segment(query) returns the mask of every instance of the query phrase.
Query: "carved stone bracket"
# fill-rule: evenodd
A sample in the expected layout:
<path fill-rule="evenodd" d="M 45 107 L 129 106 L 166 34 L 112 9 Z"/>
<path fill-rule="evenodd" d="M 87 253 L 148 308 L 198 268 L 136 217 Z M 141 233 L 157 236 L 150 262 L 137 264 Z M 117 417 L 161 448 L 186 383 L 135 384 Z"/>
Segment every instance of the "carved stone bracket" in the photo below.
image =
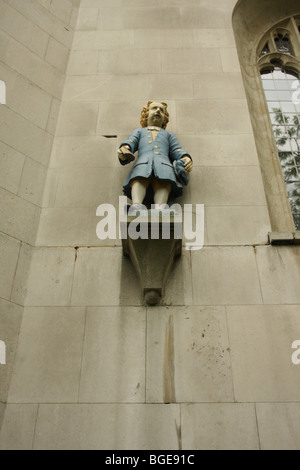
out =
<path fill-rule="evenodd" d="M 149 305 L 157 305 L 163 297 L 164 293 L 165 283 L 175 258 L 181 256 L 182 248 L 182 218 L 171 213 L 167 214 L 159 213 L 155 214 L 149 210 L 142 215 L 134 216 L 127 216 L 124 221 L 120 222 L 122 237 L 123 252 L 125 256 L 130 257 L 141 283 L 146 303 Z M 137 231 L 141 235 L 137 238 Z"/>

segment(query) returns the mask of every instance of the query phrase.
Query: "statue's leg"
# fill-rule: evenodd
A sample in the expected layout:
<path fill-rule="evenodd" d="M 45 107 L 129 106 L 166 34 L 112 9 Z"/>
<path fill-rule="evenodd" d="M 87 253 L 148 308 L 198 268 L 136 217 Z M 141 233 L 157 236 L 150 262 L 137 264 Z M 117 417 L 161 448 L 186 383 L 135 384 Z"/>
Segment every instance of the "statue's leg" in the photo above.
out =
<path fill-rule="evenodd" d="M 146 192 L 151 180 L 149 179 L 136 179 L 131 182 L 131 186 L 132 204 L 142 204 L 145 197 L 146 196 Z"/>
<path fill-rule="evenodd" d="M 154 193 L 154 203 L 156 207 L 160 208 L 164 208 L 168 201 L 169 195 L 171 191 L 171 185 L 170 183 L 166 181 L 162 181 L 155 179 L 152 181 L 152 185 Z"/>

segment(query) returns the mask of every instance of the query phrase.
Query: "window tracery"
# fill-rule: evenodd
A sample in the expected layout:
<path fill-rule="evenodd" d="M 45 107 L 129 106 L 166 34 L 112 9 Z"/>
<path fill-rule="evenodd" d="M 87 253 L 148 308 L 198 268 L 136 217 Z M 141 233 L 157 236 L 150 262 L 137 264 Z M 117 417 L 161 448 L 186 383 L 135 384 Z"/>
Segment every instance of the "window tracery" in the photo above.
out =
<path fill-rule="evenodd" d="M 258 65 L 260 72 L 274 137 L 283 174 L 284 180 L 296 230 L 300 230 L 300 79 L 300 60 L 295 51 L 299 50 L 299 18 L 290 18 L 285 24 L 275 27 L 267 33 L 260 43 L 258 50 Z"/>

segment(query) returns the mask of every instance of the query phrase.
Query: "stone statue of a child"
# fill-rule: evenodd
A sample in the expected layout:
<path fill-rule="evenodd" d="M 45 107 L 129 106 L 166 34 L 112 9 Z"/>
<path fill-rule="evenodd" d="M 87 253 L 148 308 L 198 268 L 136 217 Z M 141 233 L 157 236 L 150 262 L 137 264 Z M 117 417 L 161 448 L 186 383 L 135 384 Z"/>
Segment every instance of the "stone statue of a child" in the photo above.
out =
<path fill-rule="evenodd" d="M 168 201 L 170 195 L 174 198 L 183 194 L 183 187 L 188 181 L 188 175 L 192 168 L 192 158 L 180 145 L 175 135 L 165 130 L 169 119 L 169 114 L 167 110 L 167 104 L 162 102 L 149 101 L 142 111 L 140 123 L 142 128 L 135 129 L 126 141 L 122 142 L 118 150 L 118 157 L 121 164 L 126 165 L 135 159 L 134 154 L 138 149 L 138 157 L 133 167 L 125 180 L 123 187 L 124 194 L 132 200 L 132 205 L 138 209 L 145 202 L 153 202 L 157 208 L 164 208 Z"/>

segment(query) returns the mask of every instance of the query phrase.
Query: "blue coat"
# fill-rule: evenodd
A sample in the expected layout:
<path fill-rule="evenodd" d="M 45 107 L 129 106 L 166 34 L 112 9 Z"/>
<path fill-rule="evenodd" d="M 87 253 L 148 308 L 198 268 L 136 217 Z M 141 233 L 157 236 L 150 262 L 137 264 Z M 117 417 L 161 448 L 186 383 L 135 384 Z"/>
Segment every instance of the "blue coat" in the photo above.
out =
<path fill-rule="evenodd" d="M 152 133 L 147 127 L 134 130 L 127 140 L 123 141 L 120 146 L 128 145 L 132 153 L 138 152 L 138 156 L 134 164 L 123 185 L 123 193 L 131 199 L 131 189 L 130 184 L 132 180 L 142 178 L 149 178 L 153 176 L 158 179 L 167 181 L 171 183 L 171 196 L 176 197 L 181 195 L 183 191 L 183 186 L 176 178 L 173 166 L 173 161 L 181 158 L 184 156 L 190 156 L 180 145 L 175 135 L 163 129 L 159 130 L 154 141 Z M 120 160 L 121 165 L 129 164 L 129 160 L 124 161 Z"/>

